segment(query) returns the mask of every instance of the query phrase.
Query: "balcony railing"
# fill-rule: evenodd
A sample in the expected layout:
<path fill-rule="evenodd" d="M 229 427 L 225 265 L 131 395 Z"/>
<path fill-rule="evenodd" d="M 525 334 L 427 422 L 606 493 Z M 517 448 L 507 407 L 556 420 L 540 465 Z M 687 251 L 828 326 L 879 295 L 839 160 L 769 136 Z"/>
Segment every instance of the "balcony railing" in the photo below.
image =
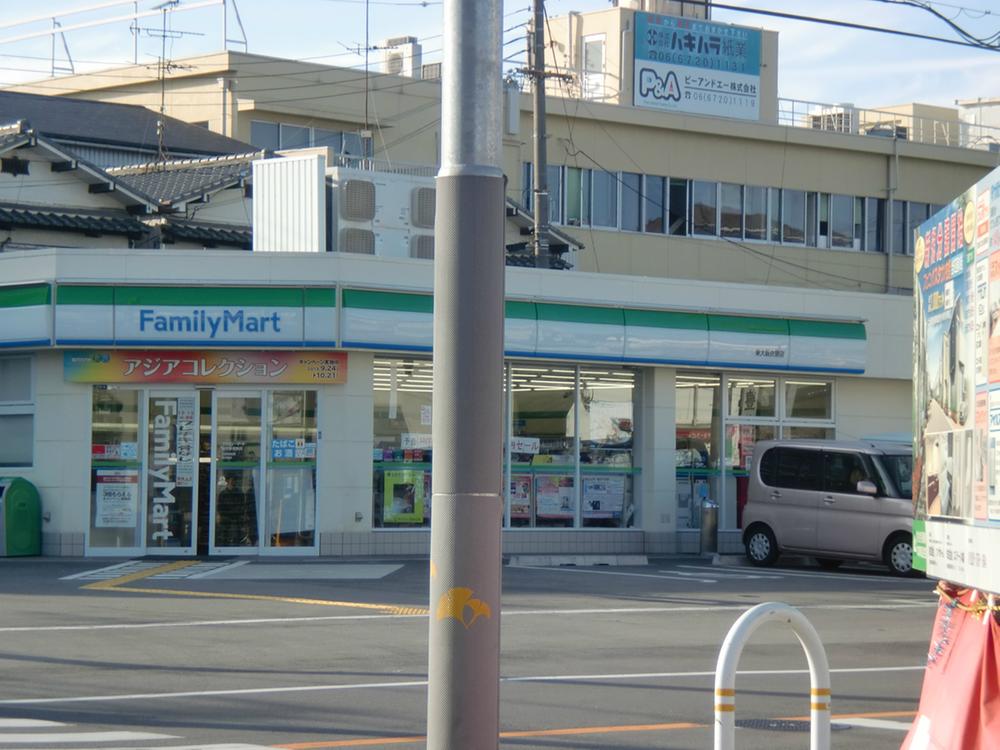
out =
<path fill-rule="evenodd" d="M 893 138 L 920 143 L 994 151 L 1000 151 L 1000 128 L 964 122 L 958 119 L 957 111 L 953 119 L 942 119 L 893 111 L 858 108 L 848 104 L 835 105 L 798 100 L 778 98 L 778 123 L 785 126 L 808 128 L 854 135 Z"/>

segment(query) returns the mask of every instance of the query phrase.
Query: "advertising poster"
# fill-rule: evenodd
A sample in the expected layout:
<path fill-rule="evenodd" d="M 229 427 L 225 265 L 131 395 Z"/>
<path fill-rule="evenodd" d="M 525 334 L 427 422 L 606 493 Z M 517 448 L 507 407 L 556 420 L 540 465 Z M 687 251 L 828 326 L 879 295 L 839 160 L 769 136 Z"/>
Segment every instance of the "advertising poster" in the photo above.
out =
<path fill-rule="evenodd" d="M 556 519 L 573 519 L 575 515 L 575 495 L 573 483 L 575 478 L 571 475 L 553 475 L 537 475 L 535 479 L 536 499 L 536 514 L 537 518 Z"/>
<path fill-rule="evenodd" d="M 346 383 L 348 355 L 344 352 L 236 351 L 198 351 L 131 350 L 68 351 L 64 353 L 64 375 L 67 382 L 88 383 L 114 383 L 279 384 Z"/>
<path fill-rule="evenodd" d="M 424 519 L 425 472 L 421 470 L 389 470 L 384 472 L 384 498 L 383 519 L 385 523 L 422 523 Z"/>
<path fill-rule="evenodd" d="M 527 474 L 511 474 L 510 501 L 510 517 L 513 519 L 530 519 L 531 513 L 531 475 Z"/>
<path fill-rule="evenodd" d="M 625 475 L 582 475 L 581 480 L 583 491 L 583 504 L 584 516 L 588 518 L 620 518 L 624 507 L 625 487 Z"/>
<path fill-rule="evenodd" d="M 136 528 L 138 519 L 139 471 L 130 469 L 115 470 L 97 469 L 95 473 L 96 494 L 94 528 Z"/>
<path fill-rule="evenodd" d="M 633 100 L 635 106 L 687 113 L 754 120 L 759 119 L 760 102 L 761 30 L 689 18 L 681 18 L 643 13 L 635 13 Z"/>
<path fill-rule="evenodd" d="M 914 262 L 916 309 L 914 332 L 916 359 L 914 370 L 915 428 L 915 565 L 930 575 L 984 591 L 1000 591 L 1000 489 L 997 476 L 1000 469 L 1000 248 L 995 244 L 992 223 L 996 216 L 1000 170 L 996 170 L 916 228 Z"/>

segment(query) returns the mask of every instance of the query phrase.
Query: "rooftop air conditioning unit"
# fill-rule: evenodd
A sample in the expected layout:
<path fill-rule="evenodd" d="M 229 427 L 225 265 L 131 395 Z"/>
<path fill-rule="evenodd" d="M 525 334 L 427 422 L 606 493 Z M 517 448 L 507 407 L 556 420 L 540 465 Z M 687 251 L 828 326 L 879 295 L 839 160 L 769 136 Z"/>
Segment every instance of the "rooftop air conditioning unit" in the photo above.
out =
<path fill-rule="evenodd" d="M 432 257 L 435 194 L 433 177 L 364 170 L 345 167 L 336 167 L 328 170 L 332 194 L 332 212 L 331 243 L 335 251 L 399 258 L 420 257 Z M 414 239 L 425 235 L 429 240 Z"/>
<path fill-rule="evenodd" d="M 416 78 L 422 78 L 422 49 L 416 37 L 407 36 L 386 39 L 376 45 L 384 51 L 383 60 L 383 72 L 390 74 Z"/>
<path fill-rule="evenodd" d="M 836 106 L 822 107 L 819 114 L 810 115 L 811 128 L 815 129 L 854 134 L 858 134 L 858 110 L 851 104 L 841 104 Z"/>
<path fill-rule="evenodd" d="M 442 73 L 442 66 L 440 62 L 436 63 L 432 63 L 421 65 L 421 78 L 424 80 L 440 80 Z"/>

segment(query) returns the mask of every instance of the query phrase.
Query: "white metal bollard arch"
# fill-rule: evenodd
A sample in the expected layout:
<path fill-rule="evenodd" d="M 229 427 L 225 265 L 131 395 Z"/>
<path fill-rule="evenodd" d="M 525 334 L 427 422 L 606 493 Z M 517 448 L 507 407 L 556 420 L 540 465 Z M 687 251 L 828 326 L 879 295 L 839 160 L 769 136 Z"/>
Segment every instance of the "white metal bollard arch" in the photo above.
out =
<path fill-rule="evenodd" d="M 806 653 L 810 672 L 810 750 L 830 750 L 830 683 L 828 663 L 823 645 L 815 629 L 800 611 L 784 603 L 770 602 L 760 604 L 748 610 L 733 624 L 724 641 L 718 658 L 715 682 L 715 711 L 714 750 L 734 750 L 735 734 L 735 681 L 737 664 L 747 641 L 760 626 L 769 621 L 785 622 L 790 625 Z"/>

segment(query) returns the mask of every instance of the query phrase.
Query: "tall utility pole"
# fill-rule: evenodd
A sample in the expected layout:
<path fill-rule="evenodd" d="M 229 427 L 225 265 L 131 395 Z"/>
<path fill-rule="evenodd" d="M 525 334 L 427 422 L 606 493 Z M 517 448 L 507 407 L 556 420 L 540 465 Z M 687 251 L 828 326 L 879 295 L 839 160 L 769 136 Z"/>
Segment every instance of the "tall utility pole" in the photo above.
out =
<path fill-rule="evenodd" d="M 501 0 L 444 0 L 442 115 L 442 164 L 437 180 L 434 286 L 434 376 L 432 424 L 434 464 L 432 498 L 427 736 L 427 750 L 497 750 L 499 723 L 499 686 L 503 423 L 504 189 L 502 166 Z"/>
<path fill-rule="evenodd" d="M 534 229 L 533 248 L 536 268 L 549 268 L 549 197 L 547 175 L 547 158 L 545 120 L 546 116 L 545 107 L 546 81 L 544 47 L 544 0 L 533 0 L 533 15 L 531 69 L 530 74 L 533 79 L 533 107 L 534 111 L 533 124 L 533 199 Z"/>

